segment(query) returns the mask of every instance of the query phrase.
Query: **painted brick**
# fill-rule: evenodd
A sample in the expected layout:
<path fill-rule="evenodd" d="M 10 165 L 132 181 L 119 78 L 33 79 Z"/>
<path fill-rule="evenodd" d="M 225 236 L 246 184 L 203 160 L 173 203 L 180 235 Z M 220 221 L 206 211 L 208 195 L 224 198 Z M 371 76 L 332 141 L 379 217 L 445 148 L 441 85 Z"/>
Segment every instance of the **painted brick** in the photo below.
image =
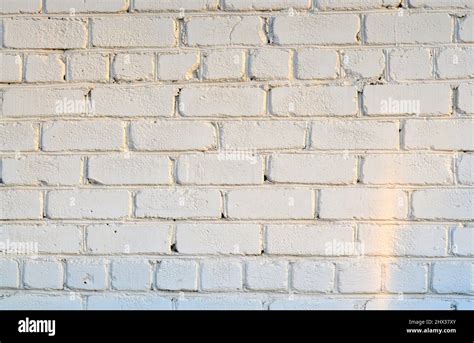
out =
<path fill-rule="evenodd" d="M 171 162 L 166 156 L 155 156 L 125 155 L 121 154 L 119 155 L 95 156 L 88 158 L 88 166 L 87 177 L 89 182 L 101 184 L 171 184 Z"/>
<path fill-rule="evenodd" d="M 253 154 L 232 155 L 232 152 L 227 153 L 223 151 L 217 154 L 207 155 L 184 155 L 178 159 L 176 177 L 178 184 L 213 185 L 217 185 L 221 184 L 226 185 L 239 184 L 237 185 L 252 184 L 263 184 L 263 162 L 261 157 Z"/>
<path fill-rule="evenodd" d="M 227 193 L 227 214 L 229 218 L 236 219 L 310 219 L 314 218 L 314 195 L 312 191 L 305 189 L 240 189 L 238 190 L 232 190 Z"/>
<path fill-rule="evenodd" d="M 87 26 L 85 21 L 81 19 L 69 18 L 42 18 L 38 19 L 26 18 L 12 18 L 3 20 L 4 46 L 9 48 L 40 49 L 78 49 L 85 48 L 87 43 Z"/>
<path fill-rule="evenodd" d="M 421 224 L 401 225 L 388 225 L 362 224 L 359 227 L 359 239 L 366 255 L 383 256 L 425 256 L 429 257 L 446 256 L 447 252 L 448 237 L 446 229 L 441 225 L 425 225 Z"/>
<path fill-rule="evenodd" d="M 53 219 L 79 219 L 83 218 L 92 219 L 119 219 L 127 217 L 129 210 L 129 192 L 122 190 L 56 190 L 48 192 L 47 198 L 47 217 Z"/>
<path fill-rule="evenodd" d="M 259 225 L 251 224 L 178 224 L 176 230 L 177 249 L 179 253 L 188 254 L 251 254 L 256 255 L 261 253 L 261 249 L 260 234 L 261 230 Z"/>
<path fill-rule="evenodd" d="M 135 203 L 135 215 L 140 218 L 194 218 L 198 219 L 209 218 L 221 218 L 221 195 L 219 191 L 208 189 L 161 189 L 151 190 L 143 190 L 137 193 Z"/>
<path fill-rule="evenodd" d="M 147 17 L 140 17 L 114 17 L 94 18 L 92 21 L 92 46 L 105 48 L 114 47 L 172 47 L 176 45 L 176 24 L 171 18 Z"/>
<path fill-rule="evenodd" d="M 86 232 L 86 236 L 87 252 L 94 254 L 130 254 L 145 253 L 152 254 L 156 253 L 163 254 L 170 252 L 171 240 L 171 230 L 169 225 L 160 223 L 147 223 L 141 224 L 118 224 L 92 225 L 87 227 Z"/>
<path fill-rule="evenodd" d="M 278 87 L 272 89 L 270 93 L 271 100 L 271 112 L 276 115 L 311 116 L 342 116 L 355 115 L 357 112 L 357 92 L 355 87 L 294 87 L 290 88 L 284 87 Z"/>

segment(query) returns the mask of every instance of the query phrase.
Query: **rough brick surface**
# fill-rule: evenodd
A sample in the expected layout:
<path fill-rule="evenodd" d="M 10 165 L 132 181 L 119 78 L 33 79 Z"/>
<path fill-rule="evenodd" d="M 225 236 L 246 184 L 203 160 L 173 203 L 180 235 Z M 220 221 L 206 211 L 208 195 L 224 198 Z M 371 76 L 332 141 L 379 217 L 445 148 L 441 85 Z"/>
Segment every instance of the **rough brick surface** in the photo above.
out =
<path fill-rule="evenodd" d="M 0 309 L 147 310 L 356 310 L 427 310 L 472 309 L 474 245 L 474 33 L 474 2 L 467 0 L 0 0 L 0 285 Z"/>

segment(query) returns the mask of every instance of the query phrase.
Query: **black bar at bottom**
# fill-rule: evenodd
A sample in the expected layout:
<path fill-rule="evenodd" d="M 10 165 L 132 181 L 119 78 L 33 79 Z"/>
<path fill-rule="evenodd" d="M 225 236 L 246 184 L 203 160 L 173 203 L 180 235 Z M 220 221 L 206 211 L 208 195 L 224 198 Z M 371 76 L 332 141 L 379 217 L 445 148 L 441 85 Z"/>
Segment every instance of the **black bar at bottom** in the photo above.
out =
<path fill-rule="evenodd" d="M 116 338 L 120 343 L 128 337 L 134 342 L 148 341 L 159 342 L 179 337 L 185 339 L 188 334 L 195 339 L 206 340 L 213 337 L 225 342 L 232 340 L 268 341 L 272 336 L 278 337 L 279 341 L 289 337 L 293 340 L 333 341 L 337 342 L 342 339 L 361 340 L 372 340 L 380 342 L 397 340 L 401 342 L 474 342 L 474 311 L 104 311 L 103 311 L 0 311 L 0 343 L 21 342 L 54 342 L 83 341 L 96 342 L 100 337 L 110 341 Z"/>

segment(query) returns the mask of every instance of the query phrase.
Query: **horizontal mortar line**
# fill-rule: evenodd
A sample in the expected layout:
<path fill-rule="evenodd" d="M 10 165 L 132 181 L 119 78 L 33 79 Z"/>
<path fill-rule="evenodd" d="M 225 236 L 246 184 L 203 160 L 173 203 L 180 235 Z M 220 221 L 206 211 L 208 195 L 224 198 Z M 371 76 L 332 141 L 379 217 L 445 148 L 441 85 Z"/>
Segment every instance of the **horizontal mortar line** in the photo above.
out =
<path fill-rule="evenodd" d="M 471 154 L 473 150 L 341 150 L 323 150 L 313 149 L 303 150 L 303 148 L 298 150 L 292 149 L 279 149 L 267 150 L 247 148 L 237 148 L 228 148 L 220 150 L 209 150 L 203 151 L 199 150 L 177 151 L 144 151 L 140 150 L 86 151 L 74 151 L 70 152 L 66 151 L 53 152 L 35 151 L 0 152 L 0 158 L 15 158 L 19 159 L 32 156 L 44 157 L 53 156 L 58 157 L 62 156 L 66 157 L 77 156 L 106 156 L 110 155 L 118 157 L 128 154 L 135 156 L 150 156 L 177 157 L 187 155 L 205 155 L 209 156 L 218 154 L 224 151 L 248 152 L 254 155 L 260 156 L 289 154 L 300 155 L 350 155 L 407 155 L 429 155 L 450 156 L 454 157 L 458 155 L 467 154 Z"/>
<path fill-rule="evenodd" d="M 444 293 L 424 292 L 389 292 L 385 291 L 375 292 L 311 292 L 299 291 L 292 288 L 280 289 L 267 289 L 259 290 L 243 288 L 239 290 L 234 290 L 231 294 L 229 291 L 203 290 L 190 291 L 184 292 L 179 290 L 149 289 L 145 294 L 143 289 L 129 290 L 104 289 L 89 291 L 90 293 L 85 293 L 83 289 L 75 288 L 50 289 L 46 288 L 6 288 L 0 289 L 0 293 L 7 291 L 20 291 L 24 294 L 28 294 L 42 292 L 48 292 L 44 295 L 51 294 L 55 294 L 60 295 L 66 292 L 65 296 L 71 293 L 77 293 L 82 296 L 106 295 L 125 295 L 136 296 L 140 295 L 169 297 L 188 294 L 189 298 L 204 298 L 209 296 L 218 297 L 242 295 L 252 297 L 252 296 L 266 298 L 274 296 L 286 297 L 291 294 L 299 298 L 310 297 L 319 297 L 324 300 L 339 299 L 343 299 L 351 297 L 374 297 L 371 299 L 363 299 L 365 300 L 377 300 L 383 297 L 389 298 L 390 297 L 398 298 L 400 293 L 413 299 L 427 300 L 426 296 L 433 298 L 439 298 L 449 303 L 453 303 L 457 299 L 446 299 L 446 295 L 456 295 L 459 300 L 465 300 L 461 297 L 469 297 L 473 292 Z M 354 300 L 362 300 L 362 299 L 356 299 L 350 298 Z M 268 299 L 271 300 L 279 300 L 277 299 Z"/>
<path fill-rule="evenodd" d="M 190 122 L 255 122 L 259 121 L 276 122 L 310 122 L 326 120 L 345 121 L 351 120 L 358 121 L 395 121 L 408 119 L 411 120 L 419 120 L 426 121 L 427 119 L 435 121 L 438 120 L 470 120 L 474 119 L 474 115 L 466 116 L 440 115 L 428 115 L 424 116 L 406 115 L 402 116 L 398 115 L 391 116 L 387 115 L 355 116 L 357 115 L 337 116 L 315 116 L 293 117 L 268 115 L 258 116 L 246 116 L 242 117 L 234 116 L 205 116 L 201 117 L 169 116 L 127 116 L 105 115 L 89 116 L 85 115 L 77 116 L 69 116 L 43 115 L 45 116 L 4 117 L 0 117 L 0 123 L 23 122 L 35 122 L 68 121 L 73 122 L 101 120 L 108 120 L 125 121 L 129 122 L 145 120 L 149 121 Z"/>
<path fill-rule="evenodd" d="M 370 44 L 362 45 L 358 43 L 332 44 L 327 43 L 289 44 L 266 44 L 262 43 L 257 45 L 240 45 L 236 44 L 232 45 L 219 44 L 211 45 L 175 46 L 163 47 L 159 46 L 153 47 L 140 46 L 106 47 L 99 46 L 95 47 L 79 48 L 33 48 L 21 47 L 17 48 L 7 47 L 0 48 L 0 52 L 13 53 L 52 53 L 50 54 L 62 53 L 66 54 L 73 53 L 103 53 L 112 54 L 126 51 L 131 52 L 154 52 L 158 53 L 163 52 L 191 51 L 222 50 L 235 50 L 240 49 L 244 50 L 267 49 L 283 49 L 294 50 L 308 48 L 315 48 L 329 50 L 339 50 L 390 49 L 400 49 L 409 47 L 441 49 L 444 48 L 465 48 L 472 47 L 474 43 L 468 42 L 446 43 L 433 44 L 427 43 L 398 43 L 374 44 Z"/>
<path fill-rule="evenodd" d="M 182 182 L 178 183 L 156 183 L 112 184 L 96 183 L 85 185 L 80 184 L 74 185 L 53 185 L 2 183 L 0 185 L 0 190 L 19 190 L 23 189 L 52 191 L 57 190 L 106 190 L 110 189 L 117 190 L 125 190 L 129 189 L 138 190 L 143 190 L 140 188 L 153 189 L 173 189 L 177 188 L 182 189 L 186 188 L 201 189 L 226 189 L 230 190 L 243 189 L 266 189 L 270 187 L 273 189 L 290 189 L 294 187 L 299 189 L 304 188 L 312 189 L 317 188 L 329 189 L 336 188 L 381 189 L 400 189 L 404 190 L 437 189 L 459 190 L 474 189 L 474 185 L 466 184 L 440 183 L 421 184 L 409 183 L 358 183 L 354 182 L 343 182 L 337 183 L 319 182 L 278 182 L 244 183 L 206 184 L 186 183 Z M 261 175 L 263 178 L 263 171 Z"/>
<path fill-rule="evenodd" d="M 112 289 L 90 290 L 74 288 L 52 289 L 47 289 L 12 288 L 8 289 L 0 289 L 0 294 L 8 297 L 11 296 L 27 294 L 31 295 L 48 296 L 54 295 L 59 296 L 69 296 L 72 292 L 78 297 L 84 297 L 110 295 L 131 296 L 142 296 L 155 297 L 159 296 L 167 298 L 176 297 L 181 295 L 185 297 L 183 300 L 203 298 L 225 298 L 231 296 L 243 296 L 251 298 L 257 298 L 254 300 L 268 300 L 273 301 L 283 299 L 288 299 L 288 294 L 294 294 L 296 299 L 321 300 L 323 302 L 333 300 L 360 300 L 360 301 L 389 299 L 398 300 L 400 293 L 413 300 L 423 300 L 428 301 L 432 299 L 444 300 L 448 303 L 454 303 L 455 301 L 472 300 L 472 293 L 434 293 L 430 292 L 420 293 L 414 293 L 396 292 L 392 293 L 384 292 L 348 292 L 344 293 L 338 292 L 298 292 L 292 289 L 278 290 L 256 290 L 244 289 L 232 291 L 211 291 L 167 290 L 160 289 L 138 290 L 118 290 Z M 445 297 L 449 295 L 449 300 Z"/>
<path fill-rule="evenodd" d="M 63 224 L 72 225 L 92 224 L 91 225 L 107 223 L 114 224 L 124 224 L 128 225 L 139 224 L 167 224 L 171 225 L 178 224 L 192 224 L 196 223 L 203 224 L 249 224 L 264 225 L 280 224 L 290 225 L 293 223 L 298 225 L 307 223 L 312 225 L 319 224 L 323 225 L 334 224 L 351 225 L 362 224 L 391 225 L 423 224 L 432 225 L 444 225 L 451 226 L 454 224 L 471 226 L 474 222 L 473 220 L 457 220 L 453 221 L 439 220 L 430 220 L 420 221 L 410 219 L 406 220 L 357 219 L 328 219 L 321 220 L 309 219 L 287 220 L 276 219 L 271 221 L 261 219 L 249 220 L 234 220 L 230 221 L 219 219 L 208 219 L 204 220 L 186 219 L 178 219 L 174 220 L 154 218 L 134 218 L 126 221 L 118 219 L 102 219 L 90 220 L 86 219 L 80 220 L 66 220 Z M 19 219 L 13 221 L 4 219 L 3 223 L 8 224 L 10 221 L 15 224 L 38 225 L 43 226 L 47 224 L 56 225 L 60 225 L 64 222 L 60 219 L 56 220 L 37 220 Z"/>
<path fill-rule="evenodd" d="M 272 261 L 293 262 L 304 261 L 346 263 L 355 261 L 363 263 L 369 263 L 382 264 L 404 262 L 424 263 L 435 262 L 473 262 L 473 255 L 459 256 L 454 255 L 438 256 L 402 255 L 378 255 L 374 254 L 356 255 L 342 255 L 338 256 L 334 255 L 312 254 L 273 254 L 269 253 L 261 254 L 212 254 L 208 253 L 196 254 L 168 253 L 144 253 L 136 252 L 127 254 L 121 253 L 67 253 L 53 253 L 43 252 L 32 255 L 22 255 L 2 254 L 3 258 L 7 257 L 13 260 L 34 260 L 52 257 L 57 260 L 65 259 L 83 259 L 100 258 L 106 260 L 105 262 L 117 260 L 129 259 L 133 260 L 138 259 L 143 260 L 161 258 L 164 260 L 191 260 L 204 261 L 217 259 L 222 260 L 238 261 L 243 263 L 251 261 Z"/>
<path fill-rule="evenodd" d="M 74 218 L 70 219 L 60 218 L 54 219 L 46 218 L 42 221 L 39 219 L 0 219 L 0 224 L 5 225 L 38 225 L 42 226 L 47 225 L 85 225 L 108 224 L 122 224 L 126 225 L 139 224 L 191 224 L 245 224 L 268 225 L 277 225 L 281 224 L 288 225 L 316 225 L 357 224 L 394 225 L 416 225 L 420 224 L 433 225 L 464 225 L 470 227 L 474 224 L 474 220 L 470 219 L 454 219 L 450 220 L 446 219 L 418 219 L 420 220 L 412 219 L 384 219 L 352 219 L 343 218 L 313 219 L 263 219 L 259 218 L 255 219 L 229 219 L 218 221 L 218 218 L 195 219 L 191 218 L 178 219 L 174 220 L 166 218 L 151 217 L 145 218 L 134 217 L 126 219 L 80 219 Z"/>
<path fill-rule="evenodd" d="M 99 88 L 138 88 L 148 86 L 174 87 L 179 88 L 187 86 L 186 88 L 202 88 L 216 86 L 223 88 L 229 87 L 234 88 L 248 87 L 252 88 L 273 87 L 284 87 L 293 88 L 309 86 L 357 87 L 360 80 L 364 81 L 366 86 L 434 85 L 441 84 L 450 84 L 459 82 L 470 83 L 474 82 L 474 78 L 438 79 L 406 80 L 392 81 L 375 85 L 371 85 L 372 79 L 349 78 L 310 80 L 297 79 L 293 80 L 286 79 L 246 80 L 228 80 L 216 81 L 210 80 L 208 81 L 192 80 L 172 82 L 168 81 L 156 81 L 116 82 L 112 83 L 102 82 L 64 82 L 38 83 L 0 83 L 0 90 L 21 89 L 28 89 L 33 88 L 37 89 L 66 90 L 85 90 Z M 347 84 L 346 81 L 351 81 L 351 84 Z"/>
<path fill-rule="evenodd" d="M 352 50 L 391 49 L 397 50 L 407 46 L 423 48 L 434 48 L 440 50 L 444 48 L 469 48 L 474 46 L 474 42 L 457 42 L 455 43 L 448 42 L 435 44 L 427 43 L 395 43 L 373 44 L 360 45 L 360 43 L 348 44 L 317 44 L 313 43 L 303 44 L 275 44 L 245 45 L 238 44 L 232 45 L 218 45 L 190 46 L 150 47 L 140 46 L 120 47 L 102 47 L 72 48 L 16 48 L 6 47 L 0 48 L 0 53 L 50 53 L 54 54 L 61 53 L 65 54 L 82 53 L 88 53 L 88 52 L 113 54 L 117 53 L 132 52 L 136 53 L 141 52 L 158 53 L 162 52 L 166 53 L 183 51 L 192 52 L 202 52 L 225 49 L 228 50 L 247 50 L 266 49 L 281 50 L 294 49 L 317 48 L 325 50 Z"/>
<path fill-rule="evenodd" d="M 24 156 L 29 157 L 64 157 L 99 156 L 122 157 L 126 159 L 128 155 L 139 156 L 170 157 L 193 156 L 219 156 L 223 152 L 219 150 L 210 150 L 202 151 L 198 150 L 178 151 L 142 151 L 129 150 L 118 152 L 99 151 L 83 152 L 52 152 L 46 151 L 4 152 L 0 152 L 0 158 L 13 158 L 20 159 Z M 458 154 L 458 151 L 443 151 L 421 150 L 351 150 L 346 152 L 338 150 L 300 150 L 290 149 L 286 150 L 276 149 L 274 150 L 256 150 L 252 155 L 260 156 L 288 154 L 292 155 L 327 156 L 336 155 L 349 156 L 354 157 L 358 155 L 405 155 L 409 156 L 416 155 L 428 155 L 448 157 L 452 157 Z M 238 151 L 238 149 L 230 149 L 230 151 Z M 236 158 L 235 163 L 240 161 Z M 446 183 L 440 183 L 441 186 Z"/>
<path fill-rule="evenodd" d="M 260 184 L 237 184 L 233 185 L 217 184 L 202 185 L 192 184 L 110 184 L 66 185 L 62 186 L 50 185 L 12 185 L 0 184 L 0 190 L 17 190 L 24 189 L 42 191 L 49 191 L 58 189 L 71 191 L 78 190 L 134 190 L 187 189 L 232 190 L 279 190 L 291 188 L 298 189 L 345 189 L 349 188 L 366 189 L 376 189 L 385 190 L 390 189 L 407 190 L 407 191 L 424 189 L 463 190 L 470 190 L 474 189 L 474 185 L 435 184 L 425 185 L 401 184 L 356 184 L 346 183 L 342 184 L 294 183 L 264 183 Z"/>
<path fill-rule="evenodd" d="M 294 10 L 294 17 L 303 16 L 327 16 L 345 14 L 368 14 L 372 13 L 391 14 L 398 14 L 399 8 L 378 8 L 356 9 L 322 9 L 316 8 L 315 10 L 295 8 L 289 6 L 282 9 L 276 10 L 263 9 L 261 10 L 212 10 L 208 9 L 198 10 L 190 10 L 184 9 L 184 18 L 215 16 L 219 17 L 232 16 L 243 16 L 241 17 L 257 16 L 287 17 L 290 7 Z M 171 18 L 178 19 L 183 17 L 179 10 L 180 9 L 172 10 L 142 11 L 135 10 L 132 12 L 78 12 L 71 16 L 68 12 L 58 13 L 51 12 L 41 13 L 1 14 L 0 18 L 50 18 L 67 18 L 80 19 L 110 17 L 124 18 L 137 17 L 148 17 Z M 455 10 L 461 14 L 471 14 L 473 9 L 451 6 L 440 8 L 404 8 L 403 12 L 407 14 L 413 14 L 450 13 Z"/>

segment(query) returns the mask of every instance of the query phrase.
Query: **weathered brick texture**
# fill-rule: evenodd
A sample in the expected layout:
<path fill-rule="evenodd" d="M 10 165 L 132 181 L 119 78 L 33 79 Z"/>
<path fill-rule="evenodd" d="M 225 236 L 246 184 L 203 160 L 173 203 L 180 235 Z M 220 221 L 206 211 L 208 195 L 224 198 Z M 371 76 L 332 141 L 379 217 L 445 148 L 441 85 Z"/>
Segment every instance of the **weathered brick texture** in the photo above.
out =
<path fill-rule="evenodd" d="M 474 6 L 472 0 L 0 0 L 0 265 L 0 309 L 253 309 L 472 309 L 474 289 Z"/>

